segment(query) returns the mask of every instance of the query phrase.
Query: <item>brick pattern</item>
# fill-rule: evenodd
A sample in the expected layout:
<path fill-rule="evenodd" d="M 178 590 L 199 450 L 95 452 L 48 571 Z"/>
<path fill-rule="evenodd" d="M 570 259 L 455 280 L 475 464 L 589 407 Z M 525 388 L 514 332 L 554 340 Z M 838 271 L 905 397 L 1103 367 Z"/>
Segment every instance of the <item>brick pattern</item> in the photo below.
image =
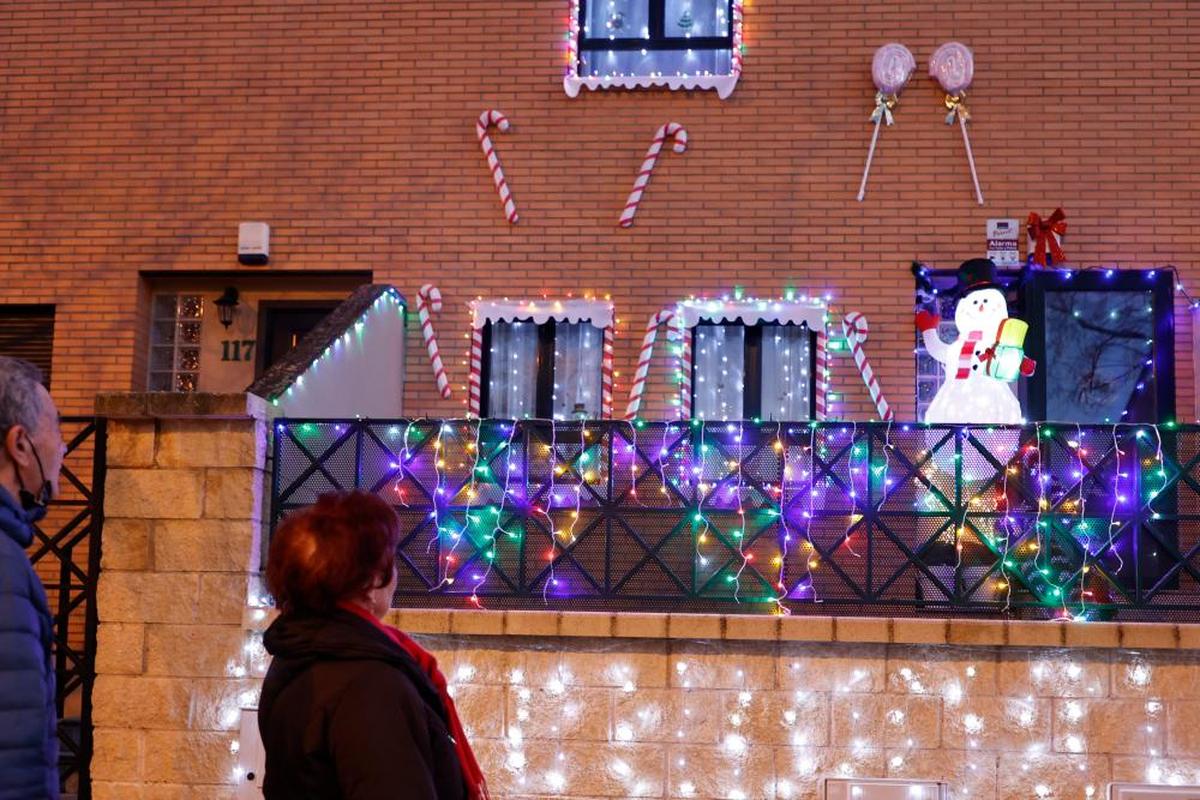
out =
<path fill-rule="evenodd" d="M 1195 90 L 1200 70 L 1200 5 L 1176 0 L 1057 2 L 963 0 L 953 8 L 926 0 L 870 4 L 769 0 L 746 3 L 746 67 L 734 96 L 722 103 L 711 92 L 603 91 L 568 99 L 562 90 L 566 0 L 430 0 L 420 3 L 136 0 L 90 4 L 32 0 L 0 7 L 0 41 L 6 54 L 0 230 L 1 302 L 56 303 L 55 390 L 66 412 L 86 411 L 96 390 L 127 390 L 145 366 L 135 343 L 146 320 L 136 277 L 141 269 L 233 269 L 236 222 L 264 218 L 273 229 L 271 269 L 369 268 L 413 297 L 422 282 L 436 282 L 447 302 L 438 324 L 457 399 L 440 400 L 413 322 L 409 331 L 406 408 L 419 415 L 460 414 L 466 374 L 467 301 L 476 296 L 611 292 L 622 321 L 616 342 L 617 398 L 629 389 L 641 328 L 651 312 L 687 293 L 721 293 L 740 283 L 749 294 L 777 294 L 784 285 L 833 294 L 837 311 L 860 310 L 871 320 L 869 355 L 899 419 L 913 417 L 912 257 L 945 267 L 982 251 L 986 218 L 1068 209 L 1067 251 L 1078 265 L 1177 265 L 1186 284 L 1197 277 Z M 941 96 L 923 71 L 930 52 L 953 37 L 974 47 L 978 76 L 967 101 L 987 207 L 975 206 L 960 137 L 942 122 Z M 886 39 L 905 42 L 921 63 L 879 145 L 866 203 L 853 200 L 871 132 L 871 52 Z M 617 229 L 616 218 L 653 131 L 673 119 L 690 132 L 689 152 L 659 165 L 631 230 Z M 514 126 L 497 144 L 523 217 L 515 227 L 503 218 L 474 135 L 473 120 L 488 106 L 505 111 Z M 1179 418 L 1193 420 L 1192 318 L 1180 302 L 1177 329 Z M 849 414 L 865 419 L 872 405 L 848 361 L 834 369 Z M 665 362 L 657 358 L 647 391 L 646 414 L 666 413 Z"/>

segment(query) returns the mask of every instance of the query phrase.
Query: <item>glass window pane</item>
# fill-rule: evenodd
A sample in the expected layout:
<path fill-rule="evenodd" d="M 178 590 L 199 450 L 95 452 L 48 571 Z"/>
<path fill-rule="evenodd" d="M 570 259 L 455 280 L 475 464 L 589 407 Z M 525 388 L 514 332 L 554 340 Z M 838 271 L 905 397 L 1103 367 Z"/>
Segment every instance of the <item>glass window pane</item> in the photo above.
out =
<path fill-rule="evenodd" d="M 178 368 L 181 370 L 191 371 L 195 371 L 199 370 L 200 352 L 198 348 L 184 348 L 180 352 Z"/>
<path fill-rule="evenodd" d="M 174 366 L 174 348 L 169 347 L 153 347 L 151 351 L 150 368 L 153 371 L 171 371 Z"/>
<path fill-rule="evenodd" d="M 763 419 L 778 421 L 800 421 L 811 419 L 812 368 L 811 337 L 808 328 L 792 325 L 769 325 L 763 327 L 762 344 L 762 372 L 761 415 Z"/>
<path fill-rule="evenodd" d="M 603 38 L 614 39 L 646 38 L 650 36 L 649 25 L 648 0 L 591 0 L 587 5 L 587 18 L 584 24 L 584 38 Z"/>
<path fill-rule="evenodd" d="M 536 410 L 536 400 L 538 327 L 534 322 L 497 322 L 492 325 L 490 351 L 487 356 L 489 360 L 489 398 L 486 416 L 496 418 L 519 419 L 533 416 Z"/>
<path fill-rule="evenodd" d="M 660 73 L 664 75 L 728 75 L 731 70 L 731 50 L 718 50 L 640 51 L 593 50 L 582 53 L 580 59 L 580 74 L 587 77 L 601 77 L 606 75 L 627 76 L 644 76 Z"/>
<path fill-rule="evenodd" d="M 182 392 L 192 392 L 196 390 L 196 375 L 189 373 L 181 373 L 176 375 L 175 387 L 175 391 Z"/>
<path fill-rule="evenodd" d="M 695 369 L 693 387 L 695 417 L 701 419 L 743 419 L 744 359 L 745 329 L 740 325 L 702 325 L 693 328 Z"/>
<path fill-rule="evenodd" d="M 153 322 L 151 330 L 152 345 L 171 345 L 175 340 L 176 323 L 173 320 L 168 322 Z"/>
<path fill-rule="evenodd" d="M 553 395 L 553 414 L 555 419 L 578 418 L 599 418 L 601 414 L 601 369 L 603 346 L 603 331 L 589 323 L 559 323 L 555 325 L 555 383 Z"/>
<path fill-rule="evenodd" d="M 1055 291 L 1045 293 L 1046 364 L 1037 366 L 1045 375 L 1047 420 L 1088 423 L 1157 422 L 1155 403 L 1156 392 L 1153 359 L 1155 321 L 1152 292 L 1146 291 L 1093 291 L 1065 292 Z"/>
<path fill-rule="evenodd" d="M 162 391 L 166 392 L 173 391 L 173 373 L 169 372 L 156 372 L 150 374 L 149 391 Z"/>
<path fill-rule="evenodd" d="M 177 295 L 155 295 L 153 305 L 153 319 L 174 320 L 177 312 L 176 303 Z"/>
<path fill-rule="evenodd" d="M 189 344 L 198 344 L 200 341 L 200 333 L 201 327 L 199 322 L 185 322 L 179 324 L 178 331 L 178 341 Z"/>
<path fill-rule="evenodd" d="M 180 318 L 198 319 L 202 317 L 203 313 L 203 301 L 201 297 L 197 295 L 181 295 L 179 299 L 179 314 Z"/>
<path fill-rule="evenodd" d="M 687 38 L 725 36 L 729 34 L 728 0 L 665 0 L 664 34 L 668 37 L 683 37 Z"/>

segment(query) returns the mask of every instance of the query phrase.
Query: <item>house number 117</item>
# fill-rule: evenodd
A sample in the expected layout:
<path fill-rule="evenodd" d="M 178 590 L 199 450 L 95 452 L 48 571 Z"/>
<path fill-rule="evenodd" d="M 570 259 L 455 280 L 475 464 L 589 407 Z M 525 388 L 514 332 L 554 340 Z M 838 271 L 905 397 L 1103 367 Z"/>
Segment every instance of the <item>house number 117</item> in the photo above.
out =
<path fill-rule="evenodd" d="M 243 340 L 221 340 L 222 354 L 221 361 L 225 362 L 232 361 L 237 362 L 244 361 L 248 362 L 252 360 L 256 340 L 245 339 Z"/>

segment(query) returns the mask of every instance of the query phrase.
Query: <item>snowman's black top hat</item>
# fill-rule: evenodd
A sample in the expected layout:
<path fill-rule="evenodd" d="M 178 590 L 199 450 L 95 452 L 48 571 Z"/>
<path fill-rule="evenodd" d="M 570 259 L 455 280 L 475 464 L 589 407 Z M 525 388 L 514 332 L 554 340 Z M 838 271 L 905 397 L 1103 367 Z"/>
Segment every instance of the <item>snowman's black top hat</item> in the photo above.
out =
<path fill-rule="evenodd" d="M 998 289 L 1002 288 L 997 282 L 995 265 L 989 258 L 975 258 L 963 262 L 957 272 L 958 289 L 961 294 L 984 289 Z"/>

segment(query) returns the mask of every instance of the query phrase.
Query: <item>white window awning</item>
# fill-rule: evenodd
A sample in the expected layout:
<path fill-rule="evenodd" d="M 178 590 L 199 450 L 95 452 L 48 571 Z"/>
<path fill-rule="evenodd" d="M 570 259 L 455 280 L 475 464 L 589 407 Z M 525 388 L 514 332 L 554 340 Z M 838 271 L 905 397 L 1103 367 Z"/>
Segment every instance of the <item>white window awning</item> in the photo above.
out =
<path fill-rule="evenodd" d="M 509 322 L 531 320 L 536 324 L 542 324 L 551 320 L 574 323 L 587 322 L 602 330 L 613 325 L 614 317 L 614 307 L 612 301 L 585 299 L 512 301 L 506 300 L 478 300 L 472 303 L 473 316 L 472 324 L 475 329 L 479 329 L 492 322 Z"/>
<path fill-rule="evenodd" d="M 715 322 L 738 322 L 750 326 L 762 323 L 805 325 L 811 330 L 821 332 L 825 330 L 828 307 L 826 301 L 816 298 L 805 298 L 797 300 L 769 299 L 717 300 L 687 300 L 677 304 L 678 313 L 685 328 L 694 327 L 702 321 Z"/>

